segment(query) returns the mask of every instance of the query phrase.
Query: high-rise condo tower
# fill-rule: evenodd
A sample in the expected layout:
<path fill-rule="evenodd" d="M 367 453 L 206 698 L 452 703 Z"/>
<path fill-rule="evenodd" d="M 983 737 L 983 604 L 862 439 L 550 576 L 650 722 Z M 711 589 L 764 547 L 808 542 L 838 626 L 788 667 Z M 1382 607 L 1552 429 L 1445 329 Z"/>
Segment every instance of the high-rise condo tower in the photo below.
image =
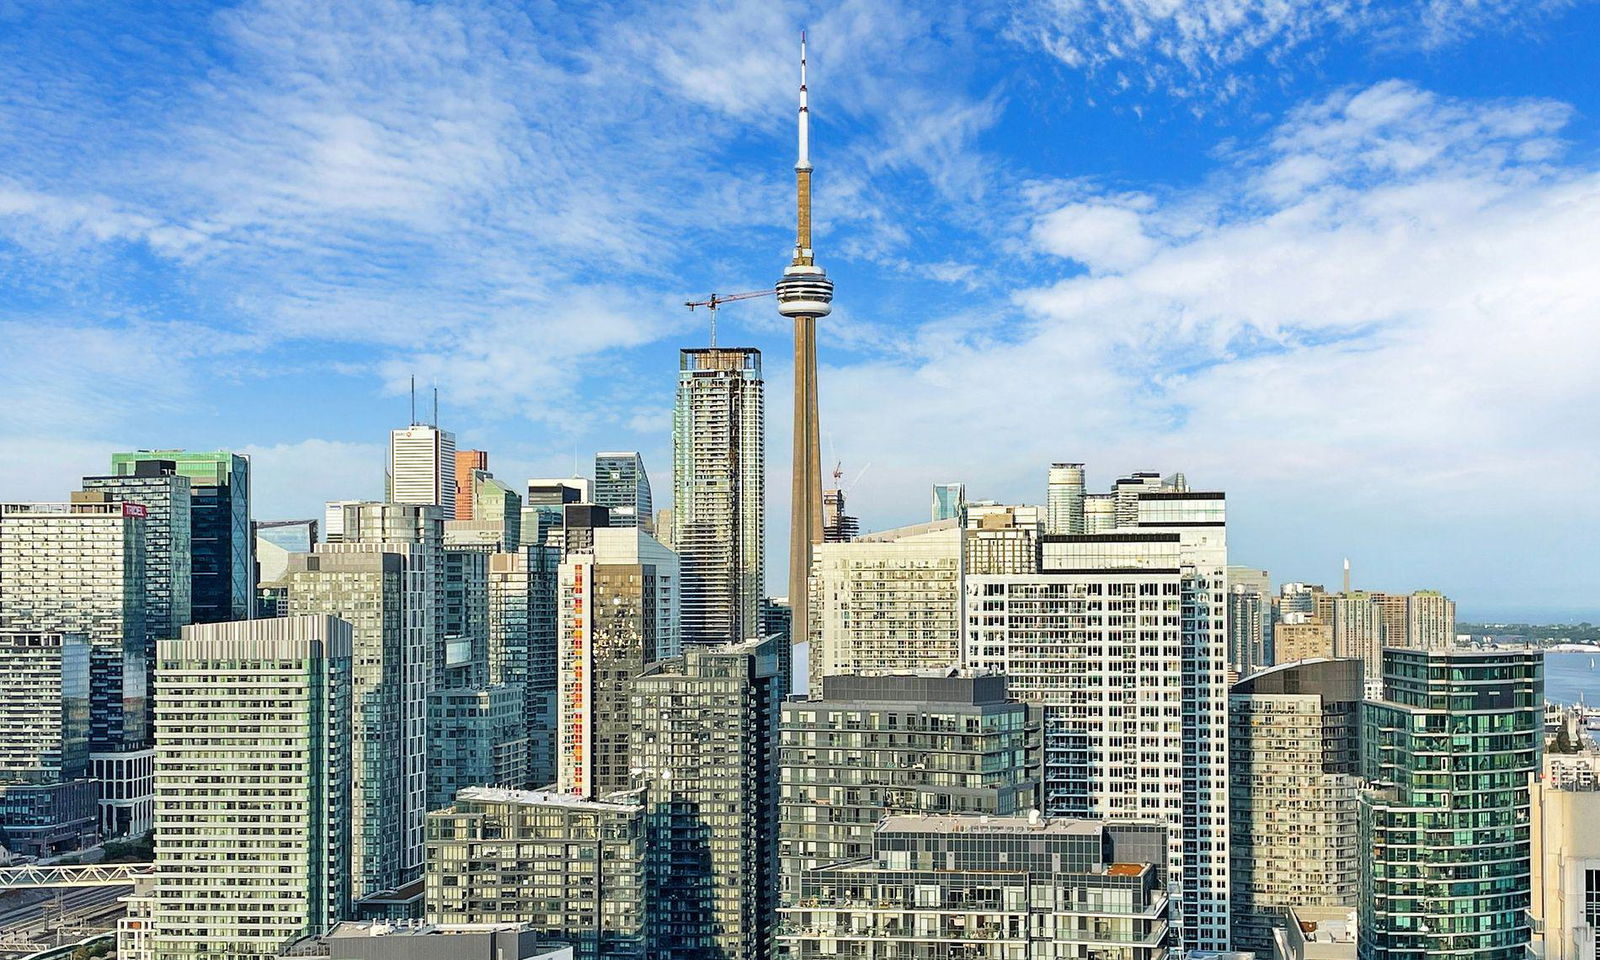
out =
<path fill-rule="evenodd" d="M 793 615 L 791 639 L 796 642 L 809 639 L 808 577 L 812 546 L 822 541 L 821 477 L 819 439 L 815 333 L 817 320 L 830 314 L 834 287 L 822 268 L 815 263 L 811 242 L 811 165 L 808 148 L 809 118 L 807 101 L 805 37 L 802 33 L 798 116 L 797 201 L 797 232 L 793 259 L 775 286 L 780 315 L 794 319 L 794 412 L 789 572 L 789 599 Z"/>

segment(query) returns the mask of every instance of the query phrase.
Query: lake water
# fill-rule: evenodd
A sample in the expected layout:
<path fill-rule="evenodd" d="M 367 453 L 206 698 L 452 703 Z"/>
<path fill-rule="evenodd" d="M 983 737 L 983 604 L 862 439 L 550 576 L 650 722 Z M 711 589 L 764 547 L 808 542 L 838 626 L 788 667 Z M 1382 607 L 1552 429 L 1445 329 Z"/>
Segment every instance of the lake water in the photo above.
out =
<path fill-rule="evenodd" d="M 1580 701 L 1589 706 L 1600 707 L 1600 654 L 1547 652 L 1545 659 L 1545 683 L 1547 700 L 1568 704 Z"/>

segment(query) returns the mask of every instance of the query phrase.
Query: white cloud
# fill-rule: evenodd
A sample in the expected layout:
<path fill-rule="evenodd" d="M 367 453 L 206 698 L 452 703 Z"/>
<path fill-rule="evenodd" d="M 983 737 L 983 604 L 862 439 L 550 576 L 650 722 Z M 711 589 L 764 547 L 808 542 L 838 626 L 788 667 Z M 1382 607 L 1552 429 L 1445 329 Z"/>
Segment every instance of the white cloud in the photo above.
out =
<path fill-rule="evenodd" d="M 1047 0 L 1014 9 L 1009 30 L 1015 39 L 1048 52 L 1063 63 L 1099 79 L 1099 88 L 1114 93 L 1162 94 L 1182 98 L 1233 99 L 1259 81 L 1315 67 L 1331 44 L 1359 36 L 1367 45 L 1430 49 L 1454 43 L 1481 32 L 1500 31 L 1542 18 L 1573 5 L 1573 0 Z"/>
<path fill-rule="evenodd" d="M 1241 504 L 1239 544 L 1267 565 L 1303 564 L 1318 552 L 1365 551 L 1372 576 L 1464 586 L 1486 565 L 1461 549 L 1498 526 L 1481 514 L 1497 503 L 1515 512 L 1556 476 L 1587 476 L 1600 469 L 1591 437 L 1600 409 L 1592 359 L 1600 354 L 1600 285 L 1590 263 L 1600 209 L 1600 171 L 1559 163 L 1550 146 L 1566 110 L 1543 102 L 1457 102 L 1402 85 L 1386 84 L 1297 110 L 1265 143 L 1233 155 L 1233 173 L 1202 189 L 1155 199 L 1137 212 L 1112 196 L 1115 228 L 1064 230 L 1099 216 L 1087 199 L 1044 208 L 1030 240 L 1042 251 L 1098 262 L 1098 270 L 1019 293 L 1028 322 L 973 345 L 959 336 L 917 361 L 872 364 L 831 371 L 823 390 L 826 423 L 876 465 L 856 504 L 870 517 L 908 519 L 935 479 L 966 478 L 977 495 L 1039 499 L 1043 464 L 1064 457 L 1087 460 L 1101 484 L 1131 468 L 1184 469 L 1199 483 L 1226 487 Z M 1516 554 L 1541 542 L 1542 524 L 1530 524 L 1496 542 L 1492 577 L 1503 598 L 1537 586 L 1578 603 L 1581 584 L 1523 566 Z M 1600 516 L 1581 496 L 1563 508 L 1567 522 L 1594 525 Z M 1310 156 L 1322 163 L 1285 189 L 1284 170 Z M 1302 512 L 1317 519 L 1312 529 L 1283 521 Z M 1168 230 L 1170 216 L 1191 226 L 1183 234 Z"/>
<path fill-rule="evenodd" d="M 1157 243 L 1146 234 L 1139 210 L 1118 203 L 1092 202 L 1064 204 L 1040 217 L 1032 230 L 1032 239 L 1041 248 L 1050 253 L 1079 261 L 1096 273 L 1122 270 L 1142 263 L 1154 253 Z"/>

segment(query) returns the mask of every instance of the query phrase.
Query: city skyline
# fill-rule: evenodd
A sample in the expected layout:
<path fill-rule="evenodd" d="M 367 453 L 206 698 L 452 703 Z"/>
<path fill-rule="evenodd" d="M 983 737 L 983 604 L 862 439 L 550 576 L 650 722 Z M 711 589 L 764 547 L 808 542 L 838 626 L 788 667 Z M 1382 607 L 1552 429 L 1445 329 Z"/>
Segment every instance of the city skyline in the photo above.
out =
<path fill-rule="evenodd" d="M 1600 0 L 1138 0 L 519 3 L 515 0 L 234 0 L 229 4 L 7 5 L 0 3 L 0 420 L 0 731 L 0 952 L 170 960 L 516 955 L 531 960 L 826 960 L 836 957 L 1153 960 L 1593 957 L 1600 941 L 1600 848 L 1579 835 L 1600 800 L 1595 628 L 1504 623 L 1598 620 L 1595 498 L 1571 497 L 1552 524 L 1523 504 L 1556 478 L 1600 471 L 1596 235 L 1600 212 L 1600 97 L 1585 31 L 1600 35 Z"/>
<path fill-rule="evenodd" d="M 1355 558 L 1357 587 L 1439 589 L 1462 602 L 1462 616 L 1594 615 L 1581 543 L 1596 508 L 1580 503 L 1572 524 L 1535 529 L 1507 504 L 1558 470 L 1585 476 L 1598 454 L 1582 442 L 1598 396 L 1571 358 L 1594 354 L 1585 248 L 1596 168 L 1596 98 L 1577 59 L 1594 7 L 1397 5 L 1359 21 L 1292 5 L 1247 28 L 1227 16 L 1203 27 L 1113 4 L 1073 25 L 1042 12 L 1024 21 L 959 7 L 940 20 L 918 10 L 630 10 L 598 33 L 580 12 L 532 22 L 496 9 L 358 5 L 337 22 L 283 2 L 202 14 L 110 7 L 103 23 L 73 23 L 78 48 L 48 41 L 49 13 L 17 20 L 1 70 L 68 76 L 55 85 L 13 84 L 0 137 L 14 158 L 0 206 L 9 383 L 0 441 L 21 453 L 0 475 L 15 500 L 57 500 L 119 449 L 234 449 L 254 456 L 258 519 L 317 515 L 321 500 L 382 496 L 383 433 L 404 422 L 406 377 L 441 385 L 441 426 L 493 455 L 501 479 L 562 475 L 600 450 L 639 449 L 648 465 L 669 463 L 673 352 L 705 343 L 704 319 L 680 307 L 685 296 L 762 287 L 788 246 L 793 37 L 812 27 L 813 119 L 830 148 L 816 231 L 848 296 L 820 330 L 822 457 L 844 461 L 852 510 L 871 531 L 918 520 L 932 483 L 961 479 L 973 497 L 1044 503 L 1043 463 L 1086 461 L 1090 490 L 1131 471 L 1186 466 L 1203 485 L 1233 494 L 1233 559 L 1283 577 L 1336 583 L 1339 558 Z M 615 54 L 602 88 L 645 77 L 658 101 L 642 119 L 594 109 L 590 129 L 563 114 L 581 60 Z M 774 398 L 791 395 L 784 324 L 767 303 L 724 310 L 724 341 L 762 348 Z M 1025 401 L 1050 428 L 1023 439 L 955 430 L 955 410 L 1012 409 Z M 768 528 L 785 529 L 788 430 L 781 408 L 769 418 Z M 414 264 L 453 243 L 508 250 L 449 278 Z M 1151 43 L 1109 51 L 1118 16 L 1150 28 Z M 536 40 L 583 33 L 587 54 L 558 58 Z M 395 110 L 420 75 L 438 81 L 411 116 Z M 556 124 L 586 168 L 541 151 Z M 538 178 L 568 189 L 554 230 Z M 694 258 L 643 262 L 657 235 Z M 768 593 L 782 593 L 782 549 L 770 551 Z M 157 41 L 142 52 L 110 42 L 121 34 Z M 463 122 L 457 134 L 423 136 L 438 119 Z M 166 161 L 135 176 L 128 157 Z M 305 398 L 340 415 L 308 417 Z M 1491 264 L 1473 250 L 1509 249 Z"/>

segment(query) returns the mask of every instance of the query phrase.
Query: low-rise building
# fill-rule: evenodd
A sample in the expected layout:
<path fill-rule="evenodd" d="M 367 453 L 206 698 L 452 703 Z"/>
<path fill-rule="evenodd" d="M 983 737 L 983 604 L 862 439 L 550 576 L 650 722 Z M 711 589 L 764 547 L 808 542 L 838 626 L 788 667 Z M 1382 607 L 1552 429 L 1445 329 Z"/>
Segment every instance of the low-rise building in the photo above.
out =
<path fill-rule="evenodd" d="M 300 942 L 284 953 L 291 957 L 326 958 L 330 960 L 576 960 L 573 948 L 569 945 L 542 940 L 528 924 L 514 923 L 439 924 L 420 921 L 400 922 L 341 922 L 325 935 Z"/>
<path fill-rule="evenodd" d="M 1005 676 L 951 670 L 875 677 L 824 676 L 820 697 L 787 700 L 782 706 L 779 763 L 779 841 L 783 898 L 792 904 L 801 874 L 818 866 L 870 855 L 876 826 L 885 815 L 915 813 L 970 813 L 1009 816 L 1038 808 L 1041 752 L 1037 711 L 1008 695 Z"/>
<path fill-rule="evenodd" d="M 557 792 L 471 787 L 459 791 L 452 806 L 428 814 L 425 912 L 428 922 L 442 924 L 517 922 L 528 924 L 539 936 L 573 945 L 575 960 L 632 960 L 644 957 L 644 808 L 635 792 L 591 800 Z"/>
<path fill-rule="evenodd" d="M 971 815 L 889 816 L 876 828 L 872 856 L 805 872 L 797 905 L 783 909 L 779 942 L 795 960 L 841 957 L 962 958 L 966 960 L 1054 960 L 1077 957 L 1164 960 L 1170 945 L 1166 888 L 1167 828 L 1160 822 L 1115 822 Z"/>

